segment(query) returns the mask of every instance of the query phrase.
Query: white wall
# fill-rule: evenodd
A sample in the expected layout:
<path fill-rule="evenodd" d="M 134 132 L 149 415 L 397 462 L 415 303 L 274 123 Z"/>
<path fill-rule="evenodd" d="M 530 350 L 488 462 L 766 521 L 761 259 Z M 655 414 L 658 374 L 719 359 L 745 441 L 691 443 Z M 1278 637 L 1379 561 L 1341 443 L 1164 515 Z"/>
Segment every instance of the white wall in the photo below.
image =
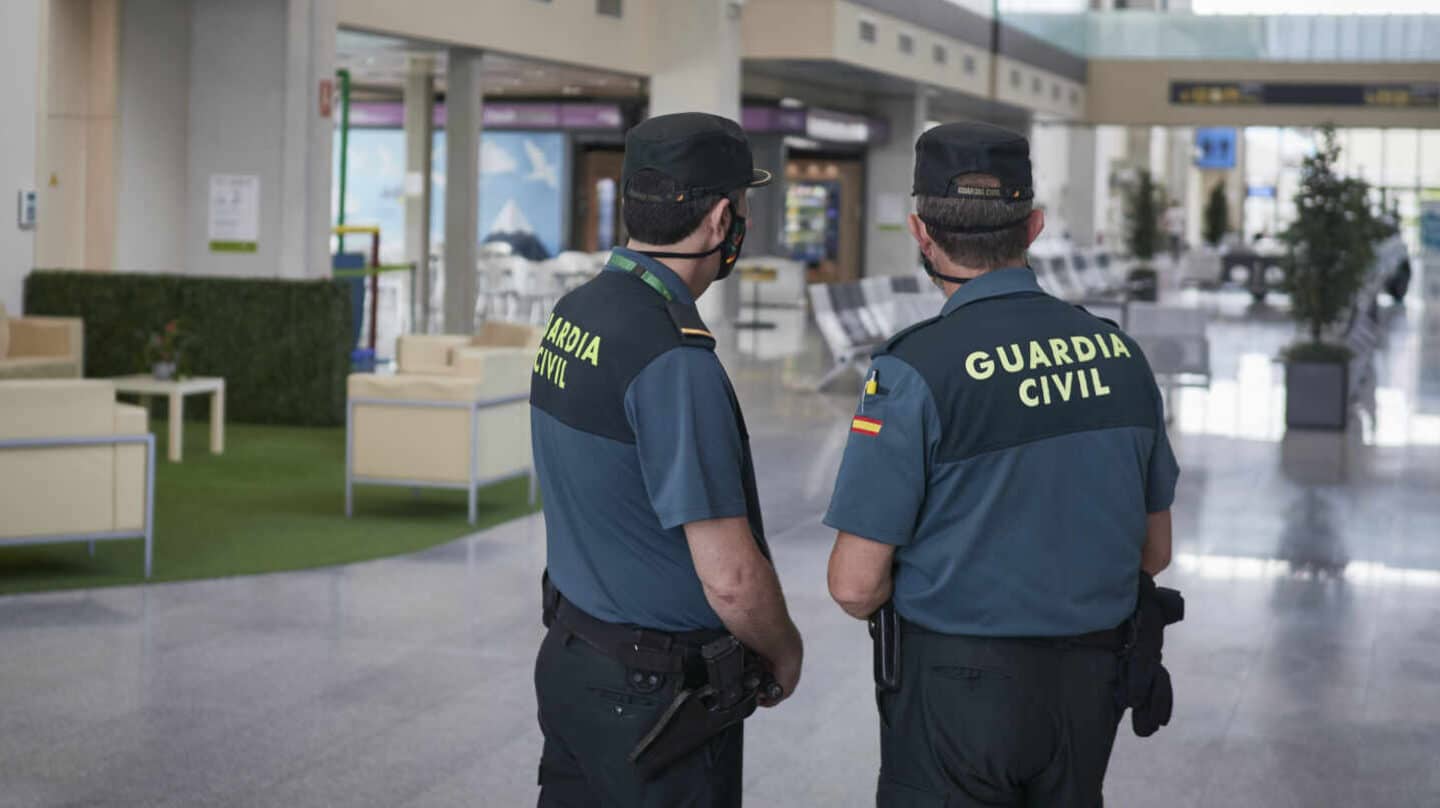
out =
<path fill-rule="evenodd" d="M 191 215 L 185 230 L 185 264 L 188 272 L 210 275 L 273 275 L 279 262 L 283 187 L 283 123 L 285 114 L 287 0 L 253 0 L 241 4 L 225 0 L 194 0 L 189 65 L 187 197 Z M 209 249 L 207 217 L 210 177 L 215 174 L 257 175 L 260 179 L 260 217 L 257 252 L 252 254 L 211 253 Z"/>
<path fill-rule="evenodd" d="M 11 314 L 21 312 L 23 279 L 32 267 L 34 252 L 33 231 L 21 231 L 17 226 L 15 208 L 17 191 L 32 188 L 36 185 L 36 138 L 38 115 L 38 86 L 41 32 L 41 0 L 5 0 L 0 6 L 0 70 L 5 78 L 0 83 L 0 109 L 4 109 L 4 120 L 0 127 L 0 301 Z"/>
<path fill-rule="evenodd" d="M 333 122 L 319 115 L 318 88 L 320 78 L 334 78 L 335 0 L 192 0 L 188 100 L 187 221 L 184 244 L 185 271 L 197 274 L 296 278 L 328 276 L 328 238 Z M 213 253 L 209 250 L 208 211 L 210 177 L 217 174 L 255 175 L 260 178 L 260 220 L 257 252 L 250 254 Z"/>
<path fill-rule="evenodd" d="M 121 271 L 182 272 L 186 265 L 186 234 L 191 214 L 188 196 L 188 168 L 191 0 L 125 0 L 121 6 L 119 57 L 119 115 L 116 206 L 117 222 L 114 268 Z"/>
<path fill-rule="evenodd" d="M 864 217 L 863 276 L 895 275 L 913 273 L 919 265 L 919 250 L 906 226 L 904 217 L 915 209 L 911 195 L 914 173 L 914 145 L 929 119 L 927 97 L 918 92 L 914 95 L 887 97 L 872 107 L 871 113 L 887 118 L 890 123 L 889 141 L 882 145 L 871 145 L 866 159 L 866 209 Z M 905 216 L 882 218 L 886 212 Z"/>

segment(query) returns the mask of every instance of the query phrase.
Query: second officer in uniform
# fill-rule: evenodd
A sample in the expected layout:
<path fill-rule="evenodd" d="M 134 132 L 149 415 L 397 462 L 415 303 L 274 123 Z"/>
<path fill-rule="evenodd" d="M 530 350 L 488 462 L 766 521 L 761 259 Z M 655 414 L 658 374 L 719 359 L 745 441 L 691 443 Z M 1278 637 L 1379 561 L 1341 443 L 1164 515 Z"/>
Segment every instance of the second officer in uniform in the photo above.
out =
<path fill-rule="evenodd" d="M 535 361 L 532 385 L 532 443 L 544 503 L 547 537 L 546 637 L 537 657 L 535 680 L 544 745 L 539 775 L 541 806 L 738 806 L 741 800 L 742 730 L 738 721 L 713 734 L 716 711 L 693 709 L 702 698 L 709 704 L 757 698 L 753 680 L 729 689 L 714 680 L 734 656 L 713 657 L 715 645 L 754 652 L 780 687 L 760 702 L 769 705 L 794 691 L 800 676 L 802 646 L 768 556 L 745 425 L 731 383 L 714 352 L 715 340 L 699 317 L 694 301 L 732 270 L 745 234 L 746 189 L 769 181 L 769 174 L 753 168 L 749 145 L 736 123 L 713 115 L 691 113 L 651 118 L 628 133 L 623 173 L 623 214 L 630 245 L 614 251 L 604 272 L 557 303 Z M 686 752 L 656 772 L 652 761 Z"/>
<path fill-rule="evenodd" d="M 952 123 L 929 130 L 917 141 L 914 183 L 918 211 L 909 222 L 927 268 L 948 295 L 940 316 L 896 336 L 876 354 L 851 432 L 825 523 L 839 530 L 830 565 L 830 591 L 848 614 L 865 620 L 890 600 L 898 617 L 898 671 L 890 665 L 879 698 L 882 758 L 877 797 L 879 806 L 1028 806 L 1096 808 L 1122 707 L 1116 697 L 1126 638 L 1122 627 L 1138 606 L 1140 586 L 1169 563 L 1171 537 L 1170 513 L 1178 473 L 1153 376 L 1137 344 L 1114 326 L 1043 292 L 1024 257 L 1043 227 L 1043 213 L 1034 209 L 1028 143 L 1022 136 L 994 126 Z"/>

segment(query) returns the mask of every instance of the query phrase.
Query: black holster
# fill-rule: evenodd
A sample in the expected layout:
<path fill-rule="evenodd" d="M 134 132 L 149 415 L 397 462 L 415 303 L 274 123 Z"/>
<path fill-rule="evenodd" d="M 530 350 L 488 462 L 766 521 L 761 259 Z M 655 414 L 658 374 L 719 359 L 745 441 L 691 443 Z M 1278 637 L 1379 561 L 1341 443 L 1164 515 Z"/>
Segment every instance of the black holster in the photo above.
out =
<path fill-rule="evenodd" d="M 901 630 L 898 616 L 893 601 L 888 601 L 868 619 L 869 632 L 872 639 L 873 674 L 876 687 L 879 692 L 894 692 L 900 688 L 900 672 Z"/>
<path fill-rule="evenodd" d="M 637 766 L 643 779 L 652 780 L 672 764 L 698 749 L 715 736 L 746 719 L 755 711 L 761 693 L 772 699 L 780 696 L 779 688 L 758 656 L 746 649 L 735 637 L 728 635 L 704 646 L 701 651 L 706 673 L 706 684 L 697 688 L 681 688 L 656 723 L 637 744 L 628 756 L 629 761 Z"/>
<path fill-rule="evenodd" d="M 1119 657 L 1120 668 L 1115 695 L 1117 706 L 1122 711 L 1128 707 L 1132 712 L 1132 728 L 1137 736 L 1148 737 L 1170 721 L 1173 710 L 1173 690 L 1170 676 L 1162 663 L 1165 626 L 1184 620 L 1184 598 L 1178 590 L 1156 586 L 1152 576 L 1142 571 L 1136 610 L 1124 628 L 1129 638 Z"/>

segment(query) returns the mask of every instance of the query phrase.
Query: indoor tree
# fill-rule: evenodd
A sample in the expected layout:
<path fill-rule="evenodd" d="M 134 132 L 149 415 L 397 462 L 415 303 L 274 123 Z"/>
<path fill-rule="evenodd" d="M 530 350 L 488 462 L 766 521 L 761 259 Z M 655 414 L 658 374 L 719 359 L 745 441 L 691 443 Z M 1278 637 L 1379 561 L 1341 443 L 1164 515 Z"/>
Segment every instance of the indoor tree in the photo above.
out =
<path fill-rule="evenodd" d="M 1349 352 L 1344 346 L 1323 343 L 1323 331 L 1345 315 L 1361 288 L 1374 256 L 1376 242 L 1386 237 L 1386 226 L 1371 208 L 1369 184 L 1361 179 L 1341 176 L 1336 170 L 1340 151 L 1333 126 L 1321 128 L 1315 152 L 1302 161 L 1299 188 L 1295 196 L 1295 220 L 1280 236 L 1289 249 L 1285 263 L 1285 287 L 1291 298 L 1292 314 L 1305 330 L 1309 341 L 1293 345 L 1286 354 L 1289 359 L 1343 362 Z"/>
<path fill-rule="evenodd" d="M 1229 216 L 1228 199 L 1225 189 L 1225 184 L 1223 180 L 1214 185 L 1209 195 L 1203 212 L 1204 224 L 1203 238 L 1206 243 L 1213 247 L 1217 247 L 1229 230 Z"/>
<path fill-rule="evenodd" d="M 1127 198 L 1127 245 L 1132 255 L 1143 265 L 1152 260 L 1159 245 L 1160 232 L 1159 219 L 1161 208 L 1159 200 L 1160 193 L 1149 171 L 1141 168 Z"/>

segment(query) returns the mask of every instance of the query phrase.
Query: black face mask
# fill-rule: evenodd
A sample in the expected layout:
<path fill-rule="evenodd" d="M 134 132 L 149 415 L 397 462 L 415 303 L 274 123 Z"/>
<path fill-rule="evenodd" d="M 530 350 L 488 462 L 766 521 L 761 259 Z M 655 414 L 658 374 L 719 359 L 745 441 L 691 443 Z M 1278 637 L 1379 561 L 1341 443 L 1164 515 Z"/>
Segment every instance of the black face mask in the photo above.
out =
<path fill-rule="evenodd" d="M 715 247 L 705 251 L 690 253 L 666 252 L 643 252 L 642 254 L 655 258 L 698 259 L 704 258 L 719 252 L 721 256 L 721 264 L 716 280 L 724 280 L 731 275 L 742 249 L 747 230 L 746 217 L 732 214 L 732 220 L 725 236 Z"/>

